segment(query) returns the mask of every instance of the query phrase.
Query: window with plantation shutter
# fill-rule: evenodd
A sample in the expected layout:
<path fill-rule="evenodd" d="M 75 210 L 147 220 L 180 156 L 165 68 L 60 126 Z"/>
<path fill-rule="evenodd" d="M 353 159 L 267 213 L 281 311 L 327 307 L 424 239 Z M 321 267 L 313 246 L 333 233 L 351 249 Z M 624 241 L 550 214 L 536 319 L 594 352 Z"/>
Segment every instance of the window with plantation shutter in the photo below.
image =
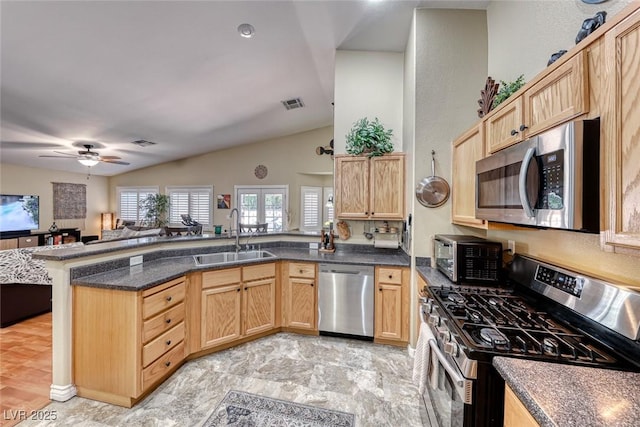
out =
<path fill-rule="evenodd" d="M 116 190 L 118 202 L 118 217 L 120 220 L 141 221 L 145 218 L 145 213 L 139 206 L 140 201 L 146 198 L 150 194 L 155 194 L 159 193 L 158 187 L 117 187 Z"/>
<path fill-rule="evenodd" d="M 301 206 L 300 210 L 301 214 L 300 230 L 305 231 L 319 231 L 322 227 L 322 205 L 323 189 L 320 187 L 315 187 L 301 186 Z"/>
<path fill-rule="evenodd" d="M 300 231 L 318 231 L 324 228 L 328 228 L 327 223 L 334 220 L 333 187 L 324 187 L 301 186 L 301 208 Z"/>
<path fill-rule="evenodd" d="M 178 226 L 182 224 L 182 219 L 181 215 L 186 214 L 190 215 L 192 219 L 203 225 L 203 228 L 210 229 L 213 221 L 212 214 L 213 186 L 190 186 L 186 187 L 166 187 L 166 194 L 170 197 L 169 220 L 170 224 L 174 226 Z"/>

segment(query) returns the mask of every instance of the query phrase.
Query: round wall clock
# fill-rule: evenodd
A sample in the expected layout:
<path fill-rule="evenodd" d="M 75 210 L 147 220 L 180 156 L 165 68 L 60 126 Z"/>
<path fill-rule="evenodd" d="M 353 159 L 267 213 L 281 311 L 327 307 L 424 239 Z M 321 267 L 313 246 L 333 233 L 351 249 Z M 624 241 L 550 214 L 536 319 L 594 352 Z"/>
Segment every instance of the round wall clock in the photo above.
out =
<path fill-rule="evenodd" d="M 259 179 L 263 179 L 267 176 L 268 172 L 268 170 L 266 166 L 264 165 L 258 165 L 255 169 L 254 173 L 257 178 Z"/>

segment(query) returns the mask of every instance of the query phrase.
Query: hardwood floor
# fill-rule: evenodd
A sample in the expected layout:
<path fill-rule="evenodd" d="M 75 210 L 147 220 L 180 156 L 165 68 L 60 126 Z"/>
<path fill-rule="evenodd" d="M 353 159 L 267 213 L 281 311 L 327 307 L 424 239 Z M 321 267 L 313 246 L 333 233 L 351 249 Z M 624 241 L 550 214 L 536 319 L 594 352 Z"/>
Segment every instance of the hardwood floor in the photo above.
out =
<path fill-rule="evenodd" d="M 27 418 L 35 411 L 42 408 L 50 403 L 49 394 L 52 377 L 52 313 L 47 313 L 5 328 L 0 329 L 0 427 L 10 427 Z"/>

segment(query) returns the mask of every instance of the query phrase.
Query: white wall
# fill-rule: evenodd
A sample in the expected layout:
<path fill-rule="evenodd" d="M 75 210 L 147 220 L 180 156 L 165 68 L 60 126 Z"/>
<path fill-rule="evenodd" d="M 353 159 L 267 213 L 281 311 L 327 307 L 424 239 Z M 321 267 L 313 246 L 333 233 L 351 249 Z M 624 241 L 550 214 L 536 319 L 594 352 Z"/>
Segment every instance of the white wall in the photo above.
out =
<path fill-rule="evenodd" d="M 337 50 L 335 61 L 334 116 L 334 146 L 336 154 L 345 152 L 345 136 L 353 126 L 354 122 L 366 116 L 372 120 L 377 117 L 386 128 L 393 130 L 392 140 L 396 151 L 402 151 L 403 132 L 403 53 L 350 51 Z"/>
<path fill-rule="evenodd" d="M 406 153 L 405 164 L 405 169 L 407 186 L 405 196 L 407 212 L 413 216 L 415 200 L 413 183 L 416 181 L 415 172 L 415 133 L 416 119 L 415 115 L 416 107 L 416 36 L 416 16 L 417 10 L 414 10 L 410 31 L 404 57 L 405 61 L 404 66 L 403 103 L 403 146 Z M 416 240 L 412 240 L 411 245 L 408 249 L 410 253 L 414 252 L 412 247 Z"/>
<path fill-rule="evenodd" d="M 53 193 L 52 182 L 60 182 L 82 184 L 86 184 L 87 208 L 87 216 L 82 229 L 81 235 L 100 235 L 101 226 L 100 221 L 100 213 L 109 211 L 108 188 L 108 181 L 106 177 L 92 176 L 88 180 L 86 175 L 46 169 L 35 168 L 3 163 L 0 166 L 0 192 L 7 194 L 31 194 L 38 195 L 40 199 L 40 230 L 47 230 L 53 222 Z M 67 224 L 63 221 L 55 221 L 59 228 L 74 227 L 77 221 Z"/>
<path fill-rule="evenodd" d="M 215 196 L 219 194 L 231 194 L 233 206 L 234 185 L 289 185 L 289 197 L 288 206 L 292 214 L 290 228 L 297 228 L 299 223 L 300 198 L 299 193 L 301 185 L 318 186 L 333 186 L 333 172 L 333 161 L 330 155 L 316 155 L 315 147 L 328 145 L 333 136 L 333 128 L 329 126 L 283 137 L 212 152 L 130 172 L 111 177 L 109 181 L 110 208 L 115 212 L 117 208 L 116 197 L 116 186 L 158 186 L 163 194 L 166 186 L 179 185 L 214 185 L 214 223 L 228 225 L 228 210 L 219 210 L 215 204 Z M 256 166 L 262 164 L 268 168 L 268 176 L 263 179 L 257 179 L 254 173 Z"/>
<path fill-rule="evenodd" d="M 453 140 L 478 120 L 477 112 L 480 90 L 484 87 L 487 76 L 487 31 L 485 10 L 460 10 L 418 9 L 416 15 L 415 106 L 415 182 L 409 184 L 414 188 L 422 178 L 431 176 L 431 151 L 436 150 L 436 175 L 443 177 L 451 184 L 451 145 Z M 427 208 L 414 201 L 413 226 L 414 254 L 421 257 L 431 256 L 432 248 L 431 239 L 434 234 L 465 233 L 451 224 L 451 197 L 445 204 L 436 208 Z"/>
<path fill-rule="evenodd" d="M 575 38 L 584 20 L 593 16 L 600 11 L 606 11 L 609 18 L 629 4 L 633 0 L 615 0 L 597 4 L 587 4 L 578 0 L 493 0 L 487 8 L 488 36 L 489 47 L 488 56 L 488 73 L 497 81 L 502 80 L 508 82 L 514 80 L 523 73 L 527 82 L 544 69 L 550 56 L 561 49 L 568 50 L 575 45 Z"/>

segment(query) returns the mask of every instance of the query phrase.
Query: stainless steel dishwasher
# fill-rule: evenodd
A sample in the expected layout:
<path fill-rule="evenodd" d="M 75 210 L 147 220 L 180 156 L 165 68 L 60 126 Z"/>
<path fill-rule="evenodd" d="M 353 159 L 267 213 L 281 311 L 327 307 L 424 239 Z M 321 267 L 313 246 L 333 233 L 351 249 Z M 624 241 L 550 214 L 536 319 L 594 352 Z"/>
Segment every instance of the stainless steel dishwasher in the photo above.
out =
<path fill-rule="evenodd" d="M 373 338 L 374 312 L 374 266 L 363 266 L 321 263 L 319 267 L 318 300 L 319 322 L 319 330 L 321 335 L 345 335 L 359 337 Z"/>

